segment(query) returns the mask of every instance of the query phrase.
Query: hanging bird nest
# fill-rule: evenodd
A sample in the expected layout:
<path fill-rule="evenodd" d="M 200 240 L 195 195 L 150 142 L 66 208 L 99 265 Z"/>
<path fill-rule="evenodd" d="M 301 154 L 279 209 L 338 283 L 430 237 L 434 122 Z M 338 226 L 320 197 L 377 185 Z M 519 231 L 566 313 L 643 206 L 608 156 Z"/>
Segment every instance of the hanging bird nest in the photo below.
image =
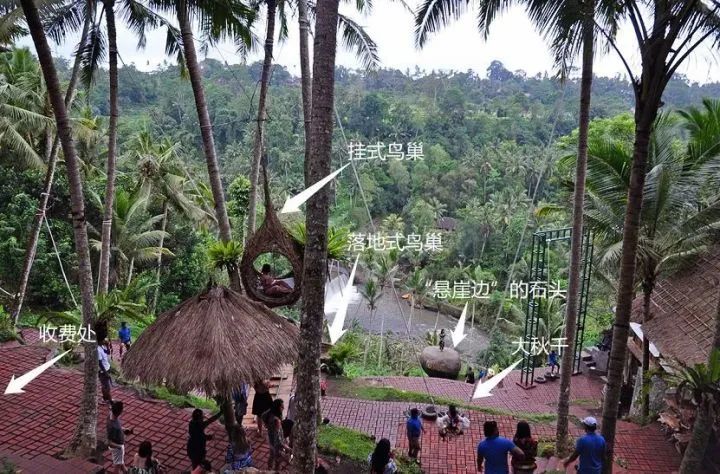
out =
<path fill-rule="evenodd" d="M 151 385 L 165 384 L 183 394 L 199 389 L 208 396 L 227 396 L 242 384 L 265 379 L 296 359 L 299 330 L 293 322 L 241 294 L 222 286 L 212 286 L 202 293 L 191 298 L 159 316 L 138 338 L 122 360 L 122 371 L 125 378 Z"/>
<path fill-rule="evenodd" d="M 244 252 L 240 264 L 240 273 L 244 287 L 249 297 L 263 303 L 269 307 L 289 306 L 297 302 L 301 294 L 301 283 L 303 268 L 303 261 L 304 248 L 291 235 L 281 223 L 272 205 L 266 171 L 263 166 L 263 183 L 265 199 L 265 219 L 259 229 L 253 233 L 246 243 Z M 294 282 L 291 293 L 268 295 L 261 282 L 261 274 L 255 267 L 254 262 L 261 254 L 270 253 L 283 256 L 288 260 L 292 268 L 291 273 L 277 278 L 282 279 L 293 278 Z"/>

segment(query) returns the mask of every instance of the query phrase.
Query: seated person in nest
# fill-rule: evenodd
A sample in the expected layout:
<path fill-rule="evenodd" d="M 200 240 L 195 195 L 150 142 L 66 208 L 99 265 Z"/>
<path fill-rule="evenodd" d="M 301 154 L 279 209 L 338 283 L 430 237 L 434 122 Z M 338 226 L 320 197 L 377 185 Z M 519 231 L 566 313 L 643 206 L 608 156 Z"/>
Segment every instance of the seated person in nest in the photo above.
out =
<path fill-rule="evenodd" d="M 274 277 L 271 272 L 271 266 L 268 264 L 264 264 L 261 271 L 260 281 L 264 294 L 268 296 L 281 296 L 292 292 L 293 288 L 284 281 Z"/>
<path fill-rule="evenodd" d="M 470 422 L 468 418 L 464 417 L 459 414 L 455 405 L 449 405 L 448 412 L 444 416 L 437 419 L 437 424 L 440 430 L 439 433 L 441 438 L 447 439 L 448 435 L 462 435 L 465 429 L 469 428 Z"/>

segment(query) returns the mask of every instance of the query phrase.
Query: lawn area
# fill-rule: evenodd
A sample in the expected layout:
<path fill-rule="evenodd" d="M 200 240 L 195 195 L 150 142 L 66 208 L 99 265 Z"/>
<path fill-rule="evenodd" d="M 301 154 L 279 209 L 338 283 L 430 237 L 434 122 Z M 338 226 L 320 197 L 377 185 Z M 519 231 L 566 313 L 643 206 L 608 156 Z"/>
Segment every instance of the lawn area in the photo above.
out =
<path fill-rule="evenodd" d="M 356 380 L 335 379 L 333 384 L 338 396 L 366 400 L 412 402 L 423 404 L 432 404 L 440 406 L 447 406 L 452 404 L 465 409 L 496 415 L 512 416 L 537 423 L 553 423 L 556 419 L 556 413 L 533 413 L 511 412 L 499 409 L 475 406 L 466 401 L 445 397 L 433 397 L 426 393 L 402 390 L 391 387 L 384 387 L 370 386 Z"/>
<path fill-rule="evenodd" d="M 331 425 L 323 425 L 319 427 L 318 438 L 318 447 L 321 453 L 327 455 L 340 456 L 349 460 L 361 466 L 366 467 L 368 455 L 373 452 L 376 443 L 367 435 L 361 432 L 347 428 Z M 422 473 L 421 468 L 416 464 L 405 457 L 396 455 L 395 460 L 401 473 L 418 474 Z"/>

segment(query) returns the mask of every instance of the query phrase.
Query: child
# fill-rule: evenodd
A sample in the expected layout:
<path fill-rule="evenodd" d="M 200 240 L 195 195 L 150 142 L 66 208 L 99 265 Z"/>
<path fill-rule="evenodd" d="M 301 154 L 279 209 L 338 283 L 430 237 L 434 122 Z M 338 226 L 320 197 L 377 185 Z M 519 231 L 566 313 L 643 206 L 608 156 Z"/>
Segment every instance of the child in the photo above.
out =
<path fill-rule="evenodd" d="M 128 327 L 126 322 L 121 322 L 121 326 L 118 332 L 119 339 L 121 344 L 120 345 L 120 356 L 122 359 L 123 353 L 123 346 L 126 350 L 130 350 L 131 338 L 131 332 L 129 327 Z"/>
<path fill-rule="evenodd" d="M 448 435 L 461 435 L 464 433 L 464 429 L 468 429 L 470 426 L 470 421 L 468 418 L 464 417 L 459 414 L 455 405 L 449 405 L 448 411 L 446 415 L 437 419 L 437 424 L 440 429 L 439 434 L 441 439 L 447 441 Z"/>
<path fill-rule="evenodd" d="M 419 418 L 419 410 L 413 407 L 410 411 L 410 417 L 406 423 L 406 429 L 409 445 L 409 451 L 408 456 L 413 459 L 416 459 L 421 448 L 420 445 L 420 439 L 421 435 L 424 431 L 421 420 Z"/>
<path fill-rule="evenodd" d="M 321 377 L 320 383 L 321 397 L 325 397 L 326 395 L 327 387 L 327 383 L 326 379 L 322 378 Z"/>
<path fill-rule="evenodd" d="M 554 374 L 555 368 L 557 368 L 559 373 L 560 366 L 558 360 L 558 355 L 556 351 L 552 349 L 549 355 L 548 365 L 550 366 L 551 370 L 551 374 L 555 375 Z"/>
<path fill-rule="evenodd" d="M 133 429 L 123 429 L 120 417 L 124 408 L 122 400 L 112 402 L 110 413 L 107 422 L 107 434 L 108 444 L 112 457 L 113 473 L 128 473 L 124 463 L 125 447 L 125 436 L 133 433 Z"/>

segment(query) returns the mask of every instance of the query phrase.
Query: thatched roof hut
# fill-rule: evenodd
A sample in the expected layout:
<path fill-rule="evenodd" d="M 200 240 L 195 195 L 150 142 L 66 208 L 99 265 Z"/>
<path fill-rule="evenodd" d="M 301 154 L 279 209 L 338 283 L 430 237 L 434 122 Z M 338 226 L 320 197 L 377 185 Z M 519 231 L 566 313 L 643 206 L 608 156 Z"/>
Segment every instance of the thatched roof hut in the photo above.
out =
<path fill-rule="evenodd" d="M 208 395 L 228 395 L 243 382 L 249 383 L 272 376 L 283 364 L 291 362 L 297 357 L 298 327 L 287 319 L 276 314 L 265 306 L 222 286 L 214 286 L 164 313 L 141 334 L 123 359 L 122 368 L 124 376 L 129 379 L 138 379 L 142 383 L 159 385 L 164 382 L 170 387 L 183 392 L 201 390 Z"/>

